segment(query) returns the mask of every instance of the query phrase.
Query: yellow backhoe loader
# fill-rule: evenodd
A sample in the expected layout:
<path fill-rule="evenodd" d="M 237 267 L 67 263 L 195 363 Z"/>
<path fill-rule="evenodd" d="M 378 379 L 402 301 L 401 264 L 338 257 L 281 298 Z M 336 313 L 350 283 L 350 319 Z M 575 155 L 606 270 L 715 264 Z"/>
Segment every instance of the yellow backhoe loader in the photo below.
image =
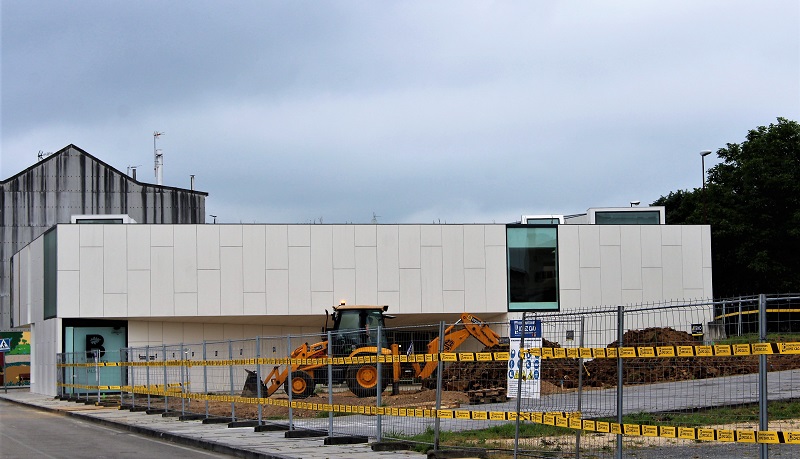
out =
<path fill-rule="evenodd" d="M 323 332 L 331 332 L 331 343 L 325 340 L 312 344 L 304 343 L 292 352 L 291 359 L 322 359 L 328 357 L 369 357 L 376 356 L 379 348 L 377 340 L 377 327 L 385 327 L 385 318 L 392 318 L 384 313 L 389 306 L 341 305 L 335 307 L 332 315 L 333 327 L 328 329 L 328 317 Z M 291 367 L 291 381 L 287 382 L 290 372 L 290 366 L 275 366 L 264 379 L 261 392 L 263 397 L 269 397 L 283 385 L 287 395 L 291 389 L 293 398 L 305 398 L 313 395 L 317 382 L 324 383 L 328 380 L 328 367 L 324 364 L 302 364 L 294 363 Z M 351 392 L 358 397 L 377 396 L 379 373 L 375 363 L 356 364 L 337 364 L 332 366 L 333 383 L 346 383 Z M 445 330 L 444 343 L 445 352 L 452 352 L 472 335 L 487 347 L 497 346 L 501 339 L 486 323 L 469 313 L 464 313 L 458 321 Z M 391 364 L 383 364 L 381 390 L 391 384 L 396 395 L 401 372 L 401 363 L 395 362 Z M 437 362 L 426 362 L 424 366 L 413 362 L 414 376 L 422 379 L 429 378 L 437 368 Z M 256 396 L 258 380 L 256 373 L 247 369 L 248 376 L 243 389 L 243 396 Z M 382 355 L 398 355 L 400 347 L 396 344 L 389 345 L 384 333 L 379 346 Z M 427 343 L 427 353 L 437 353 L 439 348 L 439 337 Z"/>

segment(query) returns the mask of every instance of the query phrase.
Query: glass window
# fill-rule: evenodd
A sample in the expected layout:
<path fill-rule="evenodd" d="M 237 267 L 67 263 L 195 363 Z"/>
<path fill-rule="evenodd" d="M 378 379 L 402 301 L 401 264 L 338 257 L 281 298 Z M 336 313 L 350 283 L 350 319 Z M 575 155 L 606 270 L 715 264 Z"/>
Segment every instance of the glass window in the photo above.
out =
<path fill-rule="evenodd" d="M 508 306 L 508 311 L 525 311 L 558 310 L 557 228 L 553 226 L 508 225 L 507 230 L 508 294 L 509 301 Z"/>
<path fill-rule="evenodd" d="M 43 313 L 44 319 L 53 318 L 57 316 L 57 231 L 54 229 L 45 233 L 43 242 L 44 248 L 44 258 L 43 262 L 44 268 L 43 276 L 44 280 L 44 288 L 43 297 L 44 309 Z"/>
<path fill-rule="evenodd" d="M 660 213 L 657 211 L 605 211 L 605 212 L 595 212 L 595 224 L 602 225 L 656 225 L 660 224 Z"/>

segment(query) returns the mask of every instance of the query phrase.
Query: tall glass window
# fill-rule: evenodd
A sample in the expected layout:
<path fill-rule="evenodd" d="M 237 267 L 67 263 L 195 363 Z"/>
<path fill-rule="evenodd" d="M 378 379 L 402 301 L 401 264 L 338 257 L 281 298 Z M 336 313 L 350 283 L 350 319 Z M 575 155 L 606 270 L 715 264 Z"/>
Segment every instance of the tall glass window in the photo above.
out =
<path fill-rule="evenodd" d="M 508 298 L 508 311 L 550 311 L 559 309 L 558 296 L 557 233 L 557 226 L 507 225 Z"/>
<path fill-rule="evenodd" d="M 43 274 L 44 286 L 43 298 L 44 308 L 43 315 L 44 319 L 55 318 L 57 315 L 57 232 L 54 228 L 44 234 L 44 238 L 43 242 L 44 248 L 44 261 L 43 259 L 44 270 Z"/>

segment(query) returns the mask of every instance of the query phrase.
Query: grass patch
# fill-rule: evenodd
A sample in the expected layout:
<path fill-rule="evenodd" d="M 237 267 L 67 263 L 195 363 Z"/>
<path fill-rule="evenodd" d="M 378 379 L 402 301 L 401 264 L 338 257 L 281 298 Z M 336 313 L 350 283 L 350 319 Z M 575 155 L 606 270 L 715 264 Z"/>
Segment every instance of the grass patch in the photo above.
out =
<path fill-rule="evenodd" d="M 749 404 L 736 406 L 702 409 L 691 412 L 663 413 L 639 413 L 623 416 L 623 423 L 672 426 L 698 427 L 723 424 L 730 424 L 744 422 L 759 422 L 759 408 L 757 404 Z M 800 401 L 792 400 L 790 401 L 777 401 L 768 403 L 769 420 L 800 419 Z M 616 422 L 616 418 L 606 418 L 601 420 L 611 422 Z"/>
<path fill-rule="evenodd" d="M 758 333 L 752 333 L 750 334 L 744 334 L 740 336 L 732 336 L 722 340 L 715 341 L 715 344 L 739 344 L 756 343 L 760 342 Z M 767 333 L 767 342 L 800 342 L 800 334 L 792 333 Z"/>
<path fill-rule="evenodd" d="M 440 431 L 440 445 L 467 447 L 492 447 L 493 441 L 500 441 L 515 438 L 515 424 L 511 423 L 478 430 L 454 432 L 446 431 Z M 567 435 L 574 435 L 575 431 L 570 429 L 561 427 L 523 422 L 520 426 L 520 438 L 530 438 Z M 415 449 L 420 452 L 426 452 L 434 442 L 434 431 L 432 427 L 428 427 L 424 433 L 411 436 L 398 434 L 391 437 L 419 444 Z"/>

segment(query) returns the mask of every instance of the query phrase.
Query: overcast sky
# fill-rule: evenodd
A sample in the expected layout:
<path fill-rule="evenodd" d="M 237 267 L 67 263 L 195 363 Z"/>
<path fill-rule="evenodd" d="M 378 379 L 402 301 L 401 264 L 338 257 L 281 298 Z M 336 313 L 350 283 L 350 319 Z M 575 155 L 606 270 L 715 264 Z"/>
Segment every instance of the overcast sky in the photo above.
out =
<path fill-rule="evenodd" d="M 72 143 L 126 173 L 127 166 L 139 166 L 138 180 L 153 183 L 153 131 L 164 131 L 157 145 L 164 151 L 164 185 L 189 188 L 190 174 L 196 175 L 196 189 L 209 192 L 205 210 L 224 223 L 370 223 L 375 212 L 379 223 L 500 223 L 518 220 L 522 214 L 580 214 L 590 207 L 627 206 L 631 200 L 648 204 L 671 191 L 702 186 L 701 151 L 743 141 L 749 129 L 775 122 L 778 116 L 800 121 L 800 3 L 796 0 L 754 1 L 334 1 L 44 1 L 2 0 L 1 123 L 0 179 L 5 179 L 37 162 L 37 151 L 56 151 Z M 705 166 L 718 162 L 711 154 Z"/>

